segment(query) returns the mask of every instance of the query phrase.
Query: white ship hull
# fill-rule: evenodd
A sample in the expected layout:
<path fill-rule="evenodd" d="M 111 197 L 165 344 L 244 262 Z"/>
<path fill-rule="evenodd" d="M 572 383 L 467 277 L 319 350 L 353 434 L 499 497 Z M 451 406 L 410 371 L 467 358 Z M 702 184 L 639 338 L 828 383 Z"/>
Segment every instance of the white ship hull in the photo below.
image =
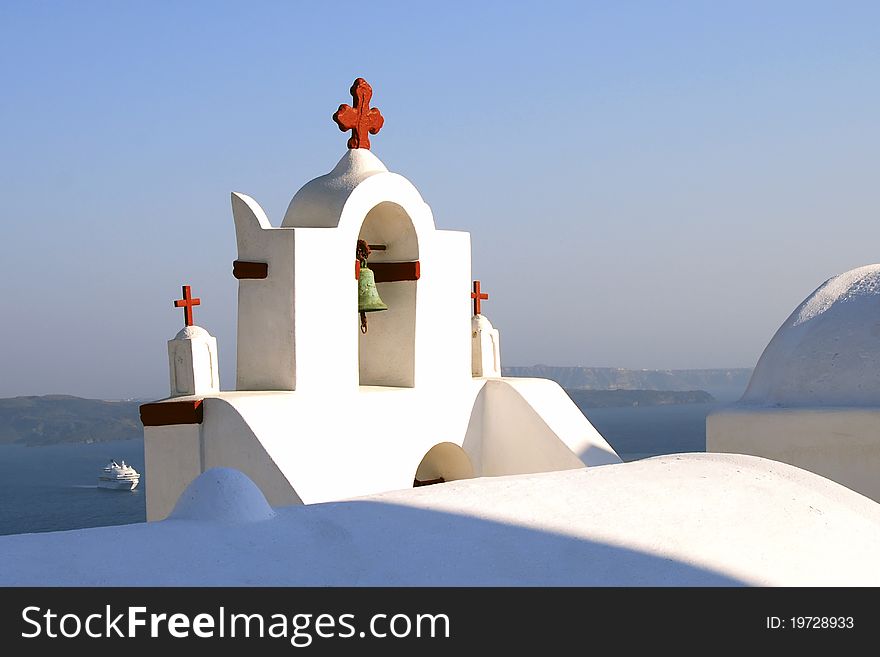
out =
<path fill-rule="evenodd" d="M 138 484 L 140 480 L 107 480 L 99 479 L 98 484 L 98 488 L 113 490 L 133 490 Z"/>

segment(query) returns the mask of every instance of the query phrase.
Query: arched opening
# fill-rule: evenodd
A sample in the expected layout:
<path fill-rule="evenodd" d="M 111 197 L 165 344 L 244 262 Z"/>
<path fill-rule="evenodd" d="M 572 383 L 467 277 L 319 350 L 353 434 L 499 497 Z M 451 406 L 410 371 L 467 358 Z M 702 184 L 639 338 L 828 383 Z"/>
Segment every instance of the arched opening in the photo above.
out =
<path fill-rule="evenodd" d="M 464 450 L 456 444 L 448 442 L 444 442 L 436 445 L 429 450 L 423 458 L 416 471 L 414 479 L 414 487 L 446 482 L 455 480 L 473 478 L 474 472 L 470 459 Z"/>
<path fill-rule="evenodd" d="M 374 207 L 365 217 L 358 238 L 372 245 L 384 246 L 384 250 L 376 249 L 371 252 L 366 266 L 375 269 L 377 291 L 389 310 L 367 313 L 367 333 L 360 332 L 360 317 L 353 325 L 359 336 L 359 385 L 375 386 L 414 387 L 417 280 L 406 280 L 407 276 L 381 275 L 378 269 L 391 263 L 417 263 L 419 257 L 418 240 L 412 221 L 404 209 L 395 203 L 383 202 Z"/>

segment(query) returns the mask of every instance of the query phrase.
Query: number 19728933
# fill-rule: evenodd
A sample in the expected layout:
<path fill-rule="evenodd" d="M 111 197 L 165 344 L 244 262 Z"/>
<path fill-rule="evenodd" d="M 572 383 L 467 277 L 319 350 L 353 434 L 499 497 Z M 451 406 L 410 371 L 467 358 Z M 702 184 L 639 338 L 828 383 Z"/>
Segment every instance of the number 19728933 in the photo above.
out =
<path fill-rule="evenodd" d="M 766 629 L 850 629 L 854 628 L 854 617 L 850 616 L 794 616 L 785 618 L 776 616 L 766 616 Z"/>

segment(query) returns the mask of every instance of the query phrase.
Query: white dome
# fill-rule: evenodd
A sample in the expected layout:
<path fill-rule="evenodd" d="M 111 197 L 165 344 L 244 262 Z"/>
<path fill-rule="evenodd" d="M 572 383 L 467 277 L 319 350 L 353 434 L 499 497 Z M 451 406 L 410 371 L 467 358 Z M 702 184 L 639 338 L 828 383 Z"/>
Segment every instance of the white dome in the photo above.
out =
<path fill-rule="evenodd" d="M 478 330 L 487 331 L 492 331 L 494 328 L 488 318 L 481 314 L 472 316 L 471 322 L 472 326 L 472 331 L 475 332 Z"/>
<path fill-rule="evenodd" d="M 808 297 L 789 317 L 772 338 L 759 360 L 747 389 L 741 401 L 745 403 L 785 406 L 880 406 L 880 263 L 854 269 L 829 279 Z"/>
<path fill-rule="evenodd" d="M 230 523 L 252 522 L 269 519 L 275 515 L 261 491 L 251 479 L 241 472 L 232 468 L 216 467 L 207 470 L 190 483 L 181 496 L 169 517 L 180 520 L 197 520 Z"/>
<path fill-rule="evenodd" d="M 190 326 L 187 326 L 182 329 L 176 334 L 175 339 L 184 339 L 207 338 L 212 337 L 206 329 L 195 325 Z"/>
<path fill-rule="evenodd" d="M 380 173 L 387 173 L 389 169 L 368 149 L 350 149 L 343 156 L 331 172 L 308 182 L 296 193 L 290 203 L 282 223 L 282 227 L 331 227 L 335 226 L 343 206 L 357 185 L 370 176 Z"/>

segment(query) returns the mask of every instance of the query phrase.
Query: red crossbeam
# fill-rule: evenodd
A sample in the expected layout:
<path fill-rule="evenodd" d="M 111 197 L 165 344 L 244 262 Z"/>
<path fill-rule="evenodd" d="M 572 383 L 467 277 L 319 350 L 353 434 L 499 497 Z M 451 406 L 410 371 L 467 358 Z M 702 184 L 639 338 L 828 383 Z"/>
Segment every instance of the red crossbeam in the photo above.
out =
<path fill-rule="evenodd" d="M 489 296 L 487 293 L 481 293 L 480 280 L 475 280 L 473 283 L 473 291 L 469 297 L 474 300 L 473 307 L 474 315 L 478 315 L 481 314 L 481 300 L 488 300 Z"/>
<path fill-rule="evenodd" d="M 193 298 L 191 294 L 191 286 L 185 284 L 182 288 L 182 292 L 183 298 L 174 301 L 174 306 L 180 308 L 180 307 L 184 308 L 185 326 L 193 326 L 193 307 L 201 304 L 199 298 Z"/>

